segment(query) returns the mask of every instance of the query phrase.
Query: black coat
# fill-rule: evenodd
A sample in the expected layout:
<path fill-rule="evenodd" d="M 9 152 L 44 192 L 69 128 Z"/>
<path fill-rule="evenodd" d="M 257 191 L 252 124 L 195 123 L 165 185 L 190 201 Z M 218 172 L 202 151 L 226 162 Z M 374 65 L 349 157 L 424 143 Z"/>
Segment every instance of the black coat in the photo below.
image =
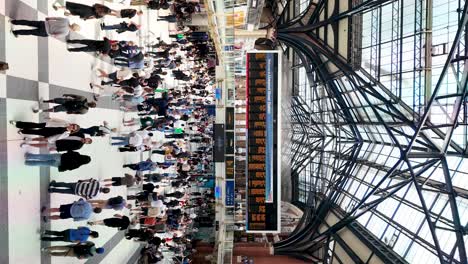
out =
<path fill-rule="evenodd" d="M 81 148 L 84 144 L 82 141 L 75 140 L 71 140 L 64 138 L 66 139 L 60 139 L 56 141 L 56 149 L 58 152 L 67 151 L 77 150 Z M 84 134 L 79 132 L 69 135 L 72 136 L 76 136 L 81 138 L 85 138 Z"/>
<path fill-rule="evenodd" d="M 91 160 L 90 156 L 85 155 L 81 155 L 80 153 L 72 151 L 69 151 L 61 155 L 61 161 L 59 166 L 58 169 L 60 172 L 69 170 L 73 170 L 76 169 L 85 164 L 88 164 Z"/>

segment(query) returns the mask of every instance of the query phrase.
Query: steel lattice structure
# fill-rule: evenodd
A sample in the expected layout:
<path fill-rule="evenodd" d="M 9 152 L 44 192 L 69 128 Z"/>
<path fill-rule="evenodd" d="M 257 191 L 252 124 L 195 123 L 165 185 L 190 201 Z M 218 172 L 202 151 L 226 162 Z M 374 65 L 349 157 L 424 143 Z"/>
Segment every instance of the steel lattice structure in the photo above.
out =
<path fill-rule="evenodd" d="M 275 245 L 276 253 L 296 256 L 311 261 L 328 261 L 333 253 L 328 253 L 331 240 L 340 241 L 334 234 L 344 228 L 360 228 L 378 238 L 389 255 L 388 261 L 393 263 L 467 263 L 468 227 L 468 113 L 467 105 L 468 59 L 466 48 L 468 15 L 468 1 L 444 0 L 305 1 L 296 0 L 273 4 L 277 14 L 277 36 L 286 53 L 293 53 L 293 60 L 299 66 L 292 69 L 294 77 L 292 102 L 287 110 L 291 113 L 291 139 L 292 175 L 295 186 L 293 198 L 307 210 L 301 223 L 288 239 Z M 323 230 L 323 218 L 331 209 L 342 212 L 341 220 Z M 317 254 L 320 249 L 326 253 Z"/>

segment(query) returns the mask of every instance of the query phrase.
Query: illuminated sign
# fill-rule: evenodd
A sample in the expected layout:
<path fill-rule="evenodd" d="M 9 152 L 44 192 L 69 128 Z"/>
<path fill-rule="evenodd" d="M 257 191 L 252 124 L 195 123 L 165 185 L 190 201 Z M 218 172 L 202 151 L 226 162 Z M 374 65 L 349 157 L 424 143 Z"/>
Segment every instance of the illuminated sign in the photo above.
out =
<path fill-rule="evenodd" d="M 247 117 L 247 139 L 248 143 L 247 152 L 247 232 L 280 232 L 280 178 L 281 165 L 278 157 L 281 153 L 280 132 L 280 121 L 281 93 L 280 89 L 281 77 L 280 57 L 278 52 L 247 53 Z"/>
<path fill-rule="evenodd" d="M 225 198 L 225 206 L 228 207 L 233 207 L 235 204 L 235 184 L 234 180 L 227 180 L 225 186 L 226 187 L 225 190 L 226 195 Z"/>
<path fill-rule="evenodd" d="M 226 156 L 225 159 L 225 164 L 226 172 L 225 170 L 226 179 L 234 179 L 235 169 L 234 163 L 235 164 L 234 160 L 234 156 Z"/>

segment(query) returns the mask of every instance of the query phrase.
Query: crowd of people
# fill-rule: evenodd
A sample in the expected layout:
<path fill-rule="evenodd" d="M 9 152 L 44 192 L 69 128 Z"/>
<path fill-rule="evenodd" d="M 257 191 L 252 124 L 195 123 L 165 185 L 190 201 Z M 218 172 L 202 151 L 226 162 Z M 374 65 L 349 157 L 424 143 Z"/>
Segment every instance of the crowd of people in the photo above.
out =
<path fill-rule="evenodd" d="M 76 202 L 61 205 L 57 208 L 43 207 L 41 213 L 45 222 L 66 219 L 84 222 L 80 227 L 63 230 L 44 230 L 40 238 L 45 241 L 66 242 L 70 244 L 48 246 L 41 250 L 53 256 L 75 257 L 85 259 L 105 252 L 105 248 L 97 246 L 91 241 L 100 234 L 92 229 L 98 224 L 124 231 L 126 239 L 145 244 L 141 252 L 141 263 L 157 263 L 166 257 L 162 252 L 171 252 L 170 257 L 180 262 L 190 263 L 190 257 L 194 251 L 197 214 L 215 202 L 213 191 L 197 188 L 212 169 L 212 135 L 213 113 L 209 110 L 214 101 L 214 77 L 213 48 L 206 32 L 194 32 L 193 28 L 185 27 L 171 33 L 172 41 L 157 39 L 145 48 L 130 41 L 116 41 L 106 38 L 101 40 L 68 38 L 70 32 L 80 30 L 80 25 L 71 22 L 65 17 L 48 17 L 43 21 L 11 20 L 13 35 L 34 35 L 42 37 L 66 37 L 69 52 L 96 52 L 98 56 L 113 62 L 117 70 L 108 73 L 103 69 L 96 69 L 101 83 L 89 83 L 94 95 L 92 100 L 84 96 L 73 94 L 64 94 L 60 97 L 41 101 L 38 107 L 33 109 L 33 113 L 53 113 L 64 112 L 71 115 L 84 115 L 97 106 L 97 101 L 106 96 L 119 103 L 121 111 L 136 113 L 134 118 L 122 121 L 124 129 L 119 130 L 110 126 L 107 122 L 86 128 L 51 116 L 39 123 L 22 120 L 11 120 L 10 124 L 18 128 L 18 133 L 25 136 L 21 147 L 43 150 L 38 155 L 29 150 L 25 155 L 25 165 L 55 167 L 61 172 L 78 169 L 92 162 L 92 157 L 78 152 L 86 145 L 93 144 L 93 137 L 109 137 L 117 152 L 144 152 L 151 158 L 135 163 L 122 165 L 129 170 L 123 175 L 116 175 L 102 179 L 98 176 L 83 180 L 64 182 L 50 181 L 48 192 L 76 196 Z M 79 16 L 82 20 L 114 16 L 122 19 L 121 23 L 112 25 L 101 23 L 101 30 L 115 30 L 119 33 L 138 31 L 142 26 L 126 20 L 144 13 L 134 8 L 114 10 L 102 4 L 86 5 L 67 1 L 63 6 L 54 3 L 54 10 L 63 10 L 65 16 Z M 148 1 L 132 1 L 132 6 L 145 5 L 151 9 L 167 9 L 171 7 L 172 14 L 158 18 L 172 23 L 188 17 L 201 8 L 198 4 L 177 0 L 173 3 L 152 0 Z M 127 188 L 127 197 L 117 196 L 102 200 L 101 195 L 110 193 L 112 188 Z M 115 210 L 113 217 L 95 220 L 103 210 Z M 177 85 L 170 87 L 164 82 L 171 78 L 177 80 Z M 18 29 L 26 25 L 30 29 Z"/>

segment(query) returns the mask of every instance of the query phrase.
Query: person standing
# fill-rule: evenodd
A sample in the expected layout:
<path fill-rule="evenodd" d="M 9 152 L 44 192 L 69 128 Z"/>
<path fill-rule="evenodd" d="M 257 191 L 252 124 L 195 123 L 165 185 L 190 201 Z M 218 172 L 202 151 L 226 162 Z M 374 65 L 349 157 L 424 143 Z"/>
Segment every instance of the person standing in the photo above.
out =
<path fill-rule="evenodd" d="M 49 100 L 43 100 L 44 103 L 53 103 L 58 104 L 52 108 L 48 109 L 33 109 L 33 113 L 46 112 L 65 112 L 68 114 L 84 114 L 88 112 L 89 108 L 96 108 L 96 102 L 88 102 L 86 97 L 78 95 L 68 94 L 64 94 L 62 97 Z"/>
<path fill-rule="evenodd" d="M 57 37 L 64 37 L 69 35 L 70 31 L 80 31 L 80 27 L 77 23 L 70 24 L 70 22 L 67 18 L 55 17 L 48 17 L 43 21 L 17 20 L 11 20 L 11 24 L 15 25 L 19 25 L 33 27 L 34 29 L 13 30 L 12 32 L 16 38 L 19 35 L 32 35 L 42 37 L 46 37 L 50 36 Z"/>
<path fill-rule="evenodd" d="M 130 32 L 134 32 L 138 31 L 141 27 L 140 25 L 136 24 L 133 22 L 128 23 L 126 22 L 120 22 L 122 23 L 111 25 L 106 25 L 103 23 L 100 25 L 102 30 L 116 30 L 117 33 L 121 34 L 121 33 L 129 31 Z"/>
<path fill-rule="evenodd" d="M 69 135 L 69 136 L 55 140 L 56 141 L 45 143 L 46 142 L 34 143 L 36 141 L 27 141 L 23 143 L 32 147 L 49 147 L 49 151 L 55 151 L 60 152 L 71 151 L 80 149 L 83 145 L 92 143 L 92 138 L 85 138 L 83 133 L 78 132 Z"/>
<path fill-rule="evenodd" d="M 52 256 L 71 257 L 75 257 L 79 259 L 86 259 L 94 256 L 98 254 L 103 254 L 105 250 L 102 247 L 96 248 L 94 243 L 88 241 L 84 243 L 70 244 L 62 246 L 54 246 L 46 247 L 41 249 L 42 251 L 47 253 Z"/>
<path fill-rule="evenodd" d="M 81 198 L 79 200 L 74 202 L 70 204 L 66 204 L 62 205 L 58 208 L 50 208 L 48 209 L 45 207 L 42 208 L 42 213 L 49 214 L 49 218 L 45 215 L 43 215 L 43 220 L 47 222 L 47 219 L 54 220 L 66 219 L 73 218 L 74 221 L 81 221 L 86 220 L 90 218 L 93 212 L 95 213 L 99 213 L 103 210 L 99 208 L 93 209 L 92 205 L 88 202 Z M 55 213 L 59 213 L 58 215 Z"/>
<path fill-rule="evenodd" d="M 25 160 L 25 165 L 30 166 L 48 166 L 57 167 L 60 172 L 77 169 L 83 165 L 88 164 L 91 160 L 90 156 L 85 155 L 81 155 L 79 152 L 70 151 L 63 154 L 56 153 L 52 154 L 38 154 L 26 153 L 25 156 L 26 162 Z"/>
<path fill-rule="evenodd" d="M 86 242 L 90 238 L 98 238 L 99 236 L 98 232 L 92 231 L 87 227 L 79 227 L 75 229 L 68 229 L 61 231 L 45 230 L 41 238 L 42 241 L 56 241 L 73 242 L 82 243 Z"/>
<path fill-rule="evenodd" d="M 52 181 L 49 185 L 48 191 L 51 193 L 56 193 L 71 194 L 80 196 L 86 199 L 91 199 L 96 197 L 100 193 L 109 193 L 110 189 L 106 187 L 101 187 L 99 181 L 93 178 L 86 180 L 80 180 L 77 182 L 73 182 L 69 183 L 65 182 L 60 182 Z"/>

